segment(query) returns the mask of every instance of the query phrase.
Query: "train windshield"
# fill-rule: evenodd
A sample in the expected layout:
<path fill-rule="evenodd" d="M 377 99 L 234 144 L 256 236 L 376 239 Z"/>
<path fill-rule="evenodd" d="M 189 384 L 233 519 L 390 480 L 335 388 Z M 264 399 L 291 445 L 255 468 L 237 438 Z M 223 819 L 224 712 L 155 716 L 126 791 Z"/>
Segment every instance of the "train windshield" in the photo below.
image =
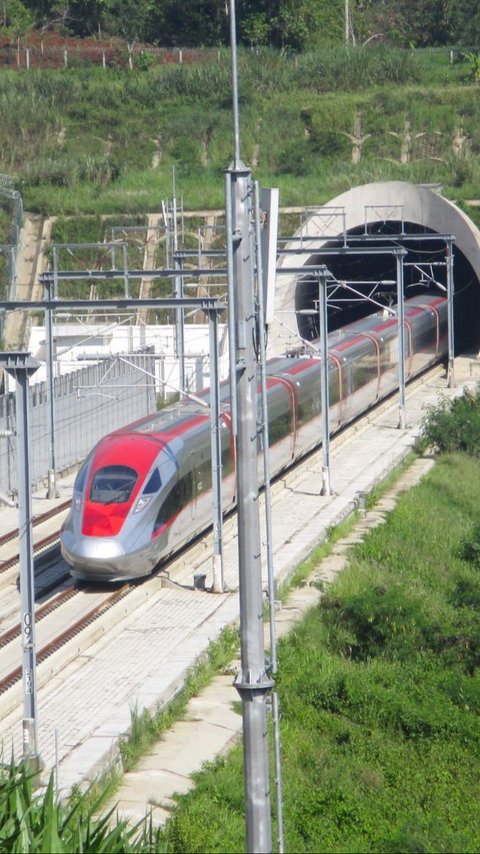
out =
<path fill-rule="evenodd" d="M 93 476 L 90 493 L 90 500 L 102 504 L 123 503 L 129 500 L 132 492 L 137 480 L 137 474 L 132 468 L 121 465 L 111 465 L 99 469 Z"/>

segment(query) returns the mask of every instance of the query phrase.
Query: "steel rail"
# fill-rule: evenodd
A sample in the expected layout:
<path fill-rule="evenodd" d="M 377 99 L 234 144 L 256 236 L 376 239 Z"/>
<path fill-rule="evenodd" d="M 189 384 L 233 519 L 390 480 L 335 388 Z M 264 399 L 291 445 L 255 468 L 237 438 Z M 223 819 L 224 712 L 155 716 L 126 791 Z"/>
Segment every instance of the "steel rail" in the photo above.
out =
<path fill-rule="evenodd" d="M 133 585 L 126 584 L 115 591 L 102 602 L 97 605 L 84 615 L 55 638 L 44 646 L 41 650 L 37 651 L 36 658 L 37 665 L 41 663 L 72 639 L 101 616 L 134 589 Z M 22 679 L 22 666 L 20 665 L 0 680 L 0 696 Z"/>

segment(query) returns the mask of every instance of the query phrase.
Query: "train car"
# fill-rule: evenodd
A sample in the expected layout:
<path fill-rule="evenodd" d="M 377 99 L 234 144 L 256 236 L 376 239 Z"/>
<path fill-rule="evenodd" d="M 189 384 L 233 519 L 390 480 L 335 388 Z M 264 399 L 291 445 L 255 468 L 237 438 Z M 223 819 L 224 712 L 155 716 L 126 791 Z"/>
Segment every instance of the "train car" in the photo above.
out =
<path fill-rule="evenodd" d="M 210 417 L 207 409 L 189 401 L 181 401 L 112 433 L 100 440 L 82 465 L 74 485 L 72 507 L 61 531 L 61 550 L 75 578 L 92 581 L 115 581 L 146 576 L 163 560 L 212 524 L 212 482 Z M 397 318 L 379 313 L 350 324 L 329 335 L 329 422 L 332 433 L 359 415 L 398 387 L 398 335 Z M 319 357 L 276 358 L 267 362 L 267 397 L 270 467 L 272 476 L 321 443 L 321 370 Z M 405 302 L 405 371 L 407 380 L 445 356 L 447 347 L 447 300 L 425 295 Z M 221 385 L 220 430 L 222 464 L 222 498 L 225 511 L 235 505 L 235 453 L 230 413 L 228 382 Z M 264 432 L 258 432 L 259 476 L 261 482 L 261 455 Z M 259 398 L 259 424 L 261 420 L 261 402 Z"/>

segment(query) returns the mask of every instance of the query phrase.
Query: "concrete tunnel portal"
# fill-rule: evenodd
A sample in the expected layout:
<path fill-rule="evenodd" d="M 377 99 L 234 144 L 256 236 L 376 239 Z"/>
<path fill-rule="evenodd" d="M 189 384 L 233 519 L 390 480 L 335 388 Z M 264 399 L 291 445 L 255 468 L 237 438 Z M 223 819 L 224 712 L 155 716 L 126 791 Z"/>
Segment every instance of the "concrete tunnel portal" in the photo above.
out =
<path fill-rule="evenodd" d="M 328 329 L 332 330 L 353 320 L 397 302 L 397 261 L 388 249 L 400 245 L 406 252 L 403 263 L 405 297 L 435 293 L 446 295 L 447 281 L 447 235 L 453 254 L 453 275 L 455 352 L 478 351 L 480 347 L 480 231 L 462 210 L 429 187 L 401 182 L 382 182 L 353 188 L 305 217 L 302 227 L 285 249 L 294 254 L 280 254 L 277 270 L 274 317 L 269 327 L 269 355 L 297 349 L 303 341 L 316 337 L 318 330 L 318 277 L 307 271 L 298 272 L 298 268 L 324 264 L 332 277 L 328 307 Z M 364 251 L 368 245 L 386 253 Z M 321 253 L 337 246 L 339 253 Z M 294 266 L 296 273 L 283 272 Z M 334 282 L 348 284 L 339 288 Z M 350 286 L 361 296 L 352 293 Z M 362 253 L 354 251 L 361 246 Z"/>

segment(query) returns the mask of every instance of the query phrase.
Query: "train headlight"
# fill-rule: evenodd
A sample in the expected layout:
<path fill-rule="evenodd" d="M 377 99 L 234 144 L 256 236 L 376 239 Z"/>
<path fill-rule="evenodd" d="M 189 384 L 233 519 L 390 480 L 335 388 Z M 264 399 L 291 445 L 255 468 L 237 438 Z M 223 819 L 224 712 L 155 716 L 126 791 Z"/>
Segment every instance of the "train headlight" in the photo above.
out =
<path fill-rule="evenodd" d="M 74 494 L 73 503 L 74 509 L 79 512 L 80 512 L 82 503 L 82 498 L 81 493 L 75 492 Z"/>
<path fill-rule="evenodd" d="M 148 495 L 142 495 L 138 500 L 136 505 L 135 508 L 134 513 L 140 512 L 140 511 L 144 510 L 146 506 L 150 503 L 151 499 L 152 496 Z"/>

